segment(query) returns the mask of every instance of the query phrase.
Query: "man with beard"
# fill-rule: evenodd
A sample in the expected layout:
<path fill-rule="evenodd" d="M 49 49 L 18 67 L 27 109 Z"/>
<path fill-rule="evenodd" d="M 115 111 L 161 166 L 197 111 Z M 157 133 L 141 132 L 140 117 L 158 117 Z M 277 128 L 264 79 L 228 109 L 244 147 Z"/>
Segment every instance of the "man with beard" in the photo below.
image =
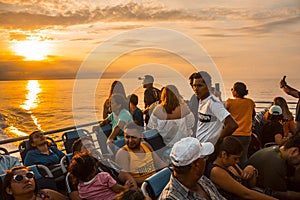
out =
<path fill-rule="evenodd" d="M 124 132 L 124 137 L 126 142 L 125 146 L 118 150 L 115 161 L 119 164 L 119 166 L 130 173 L 136 181 L 139 186 L 142 184 L 145 179 L 156 173 L 156 170 L 164 168 L 166 165 L 157 155 L 149 144 L 145 142 L 141 142 L 142 136 L 143 138 L 143 133 L 144 129 L 133 122 L 126 125 Z"/>

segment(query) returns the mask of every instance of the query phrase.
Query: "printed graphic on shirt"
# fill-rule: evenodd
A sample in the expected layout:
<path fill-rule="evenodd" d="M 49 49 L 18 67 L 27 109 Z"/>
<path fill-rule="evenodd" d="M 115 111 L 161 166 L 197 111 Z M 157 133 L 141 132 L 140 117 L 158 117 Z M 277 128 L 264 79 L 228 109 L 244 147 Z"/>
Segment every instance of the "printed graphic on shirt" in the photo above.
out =
<path fill-rule="evenodd" d="M 200 122 L 208 123 L 209 122 L 213 122 L 217 120 L 216 116 L 208 115 L 210 114 L 205 114 L 198 112 L 198 118 Z"/>

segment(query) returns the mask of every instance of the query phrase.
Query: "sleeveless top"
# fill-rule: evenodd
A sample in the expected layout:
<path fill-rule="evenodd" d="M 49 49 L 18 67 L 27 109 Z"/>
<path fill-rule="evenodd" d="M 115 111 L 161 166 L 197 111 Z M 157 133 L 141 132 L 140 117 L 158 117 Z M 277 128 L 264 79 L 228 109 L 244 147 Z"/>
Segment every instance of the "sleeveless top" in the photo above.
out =
<path fill-rule="evenodd" d="M 138 180 L 139 181 L 143 181 L 147 178 L 156 173 L 156 172 L 153 159 L 151 150 L 143 143 L 140 143 L 141 147 L 144 151 L 143 156 L 141 157 L 134 152 L 126 145 L 123 148 L 127 151 L 128 151 L 130 158 L 130 163 L 129 170 L 134 179 Z M 139 153 L 140 155 L 142 154 L 140 153 Z"/>
<path fill-rule="evenodd" d="M 207 170 L 206 173 L 207 177 L 210 178 L 211 172 L 211 171 L 214 167 L 218 167 L 224 169 L 233 179 L 242 184 L 242 179 L 234 174 L 229 170 L 218 165 L 213 163 L 209 163 L 206 170 Z M 242 199 L 238 196 L 229 192 L 224 190 L 216 185 L 218 190 L 221 195 L 227 199 L 234 200 L 240 200 Z M 241 174 L 241 171 L 235 166 L 233 166 L 238 173 Z"/>

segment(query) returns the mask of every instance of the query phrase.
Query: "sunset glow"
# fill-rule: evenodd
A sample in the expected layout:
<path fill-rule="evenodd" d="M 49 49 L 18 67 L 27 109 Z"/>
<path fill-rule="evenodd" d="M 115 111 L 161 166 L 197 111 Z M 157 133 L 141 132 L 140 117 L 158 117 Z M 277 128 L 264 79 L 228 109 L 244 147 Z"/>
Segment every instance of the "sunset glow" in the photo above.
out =
<path fill-rule="evenodd" d="M 19 41 L 15 42 L 12 46 L 12 48 L 16 55 L 23 56 L 25 61 L 31 61 L 29 60 L 37 61 L 46 59 L 46 58 L 49 53 L 49 44 L 45 41 L 31 40 L 27 40 L 25 41 Z"/>

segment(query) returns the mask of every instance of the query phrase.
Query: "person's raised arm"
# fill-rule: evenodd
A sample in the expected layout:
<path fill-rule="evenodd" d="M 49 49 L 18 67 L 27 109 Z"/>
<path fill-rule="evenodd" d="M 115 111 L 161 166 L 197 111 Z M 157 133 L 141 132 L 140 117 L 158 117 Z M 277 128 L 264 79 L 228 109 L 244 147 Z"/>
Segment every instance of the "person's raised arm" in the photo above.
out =
<path fill-rule="evenodd" d="M 117 136 L 118 136 L 121 131 L 122 130 L 123 130 L 125 126 L 125 122 L 123 121 L 119 121 L 119 122 L 113 129 L 107 140 L 107 144 L 112 143 Z"/>
<path fill-rule="evenodd" d="M 285 93 L 292 96 L 296 98 L 300 98 L 299 91 L 293 88 L 288 85 L 287 84 L 285 80 L 285 77 L 280 81 L 279 86 L 280 84 L 280 88 L 282 88 Z"/>

